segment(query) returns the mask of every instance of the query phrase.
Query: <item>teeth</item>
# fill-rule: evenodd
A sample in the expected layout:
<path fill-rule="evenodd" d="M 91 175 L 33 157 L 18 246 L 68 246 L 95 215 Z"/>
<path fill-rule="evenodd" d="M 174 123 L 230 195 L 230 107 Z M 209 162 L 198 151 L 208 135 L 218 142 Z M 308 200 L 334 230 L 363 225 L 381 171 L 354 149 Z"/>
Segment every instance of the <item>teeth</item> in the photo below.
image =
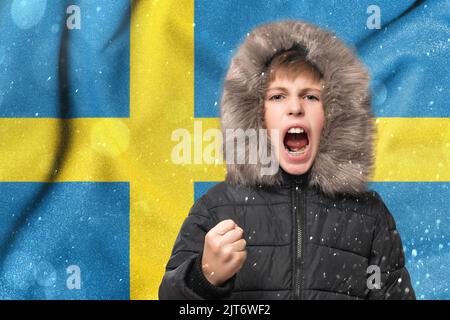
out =
<path fill-rule="evenodd" d="M 297 156 L 303 154 L 305 152 L 306 146 L 303 147 L 297 151 L 292 151 L 288 149 L 287 148 L 288 153 L 294 156 Z"/>
<path fill-rule="evenodd" d="M 288 133 L 302 133 L 305 131 L 301 128 L 290 128 L 288 131 Z"/>

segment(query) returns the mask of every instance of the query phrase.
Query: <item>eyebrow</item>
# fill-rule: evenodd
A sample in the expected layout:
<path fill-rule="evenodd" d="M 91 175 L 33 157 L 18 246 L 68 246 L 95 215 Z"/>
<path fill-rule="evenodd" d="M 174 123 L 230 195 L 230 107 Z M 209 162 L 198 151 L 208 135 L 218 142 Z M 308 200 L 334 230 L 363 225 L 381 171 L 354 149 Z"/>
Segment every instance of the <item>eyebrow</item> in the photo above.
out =
<path fill-rule="evenodd" d="M 275 87 L 269 88 L 268 87 L 267 92 L 274 90 L 278 90 L 286 92 L 290 92 L 289 91 L 287 88 L 278 86 L 279 87 Z M 309 88 L 304 88 L 299 92 L 304 93 L 310 91 L 315 91 L 320 93 L 323 92 L 319 89 L 311 88 L 307 87 Z"/>

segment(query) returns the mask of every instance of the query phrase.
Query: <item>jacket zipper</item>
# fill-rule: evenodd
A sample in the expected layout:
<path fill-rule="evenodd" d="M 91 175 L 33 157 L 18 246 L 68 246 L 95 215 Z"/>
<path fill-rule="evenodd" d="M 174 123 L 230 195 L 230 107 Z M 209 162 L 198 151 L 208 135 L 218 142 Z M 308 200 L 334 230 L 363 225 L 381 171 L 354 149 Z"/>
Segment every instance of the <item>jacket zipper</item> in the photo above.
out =
<path fill-rule="evenodd" d="M 295 184 L 295 188 L 293 191 L 293 208 L 295 220 L 296 232 L 296 257 L 294 265 L 295 275 L 295 299 L 301 299 L 302 277 L 302 265 L 303 243 L 303 222 L 302 215 L 304 211 L 302 191 L 298 184 Z"/>

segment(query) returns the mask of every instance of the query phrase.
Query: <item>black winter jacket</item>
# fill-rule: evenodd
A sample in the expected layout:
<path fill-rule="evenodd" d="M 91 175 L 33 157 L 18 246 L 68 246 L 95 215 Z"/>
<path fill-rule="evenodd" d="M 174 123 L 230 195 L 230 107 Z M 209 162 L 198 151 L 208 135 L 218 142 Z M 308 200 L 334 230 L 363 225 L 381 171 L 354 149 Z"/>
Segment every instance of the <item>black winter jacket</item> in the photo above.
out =
<path fill-rule="evenodd" d="M 405 267 L 402 244 L 393 219 L 377 192 L 368 192 L 358 196 L 342 195 L 334 199 L 328 197 L 315 188 L 308 187 L 303 176 L 290 176 L 280 189 L 235 187 L 225 182 L 216 185 L 195 203 L 180 231 L 159 290 L 159 299 L 415 299 L 408 272 Z M 202 274 L 200 262 L 206 233 L 219 222 L 231 218 L 244 230 L 244 237 L 247 243 L 247 258 L 241 270 L 221 287 L 212 286 Z M 367 281 L 372 272 L 368 267 L 372 265 L 380 268 L 381 289 L 369 288 Z"/>

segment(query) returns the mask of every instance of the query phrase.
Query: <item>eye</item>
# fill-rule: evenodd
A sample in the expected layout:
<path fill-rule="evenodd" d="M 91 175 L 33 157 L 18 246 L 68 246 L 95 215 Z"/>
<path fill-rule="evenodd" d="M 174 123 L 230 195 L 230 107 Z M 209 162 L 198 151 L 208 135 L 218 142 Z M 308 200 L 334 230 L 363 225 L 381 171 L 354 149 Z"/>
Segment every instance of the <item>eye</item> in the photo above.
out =
<path fill-rule="evenodd" d="M 319 97 L 318 97 L 314 95 L 306 95 L 303 97 L 307 100 L 312 100 L 319 101 Z"/>
<path fill-rule="evenodd" d="M 285 97 L 282 96 L 284 95 L 279 94 L 277 94 L 272 96 L 268 99 L 271 100 L 280 100 Z"/>

